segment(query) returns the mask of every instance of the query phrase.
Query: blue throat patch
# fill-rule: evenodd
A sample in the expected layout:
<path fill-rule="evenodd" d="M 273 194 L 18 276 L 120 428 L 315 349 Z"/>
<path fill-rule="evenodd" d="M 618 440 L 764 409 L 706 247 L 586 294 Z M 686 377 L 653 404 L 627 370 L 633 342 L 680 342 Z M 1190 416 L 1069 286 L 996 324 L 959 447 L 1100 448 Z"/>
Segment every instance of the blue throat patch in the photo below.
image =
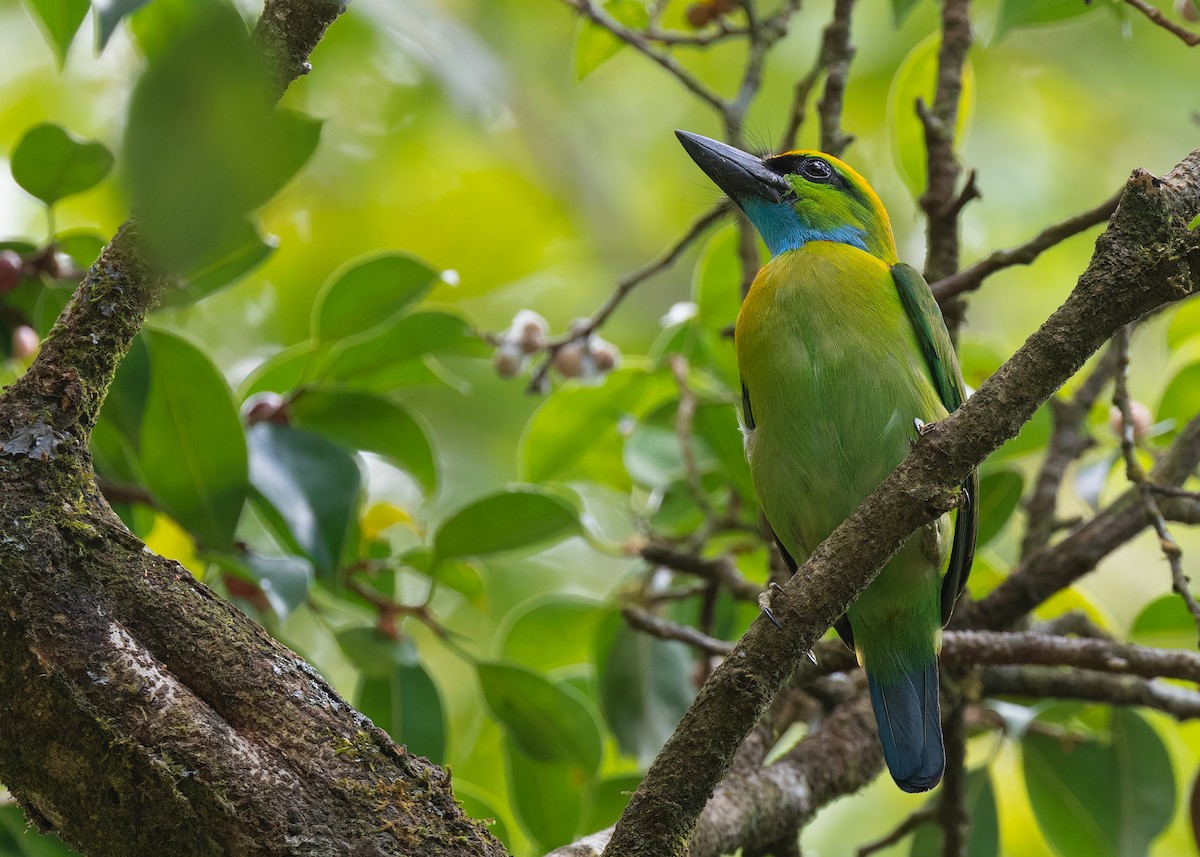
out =
<path fill-rule="evenodd" d="M 865 231 L 845 224 L 829 230 L 816 229 L 803 222 L 792 206 L 786 203 L 772 204 L 760 199 L 754 198 L 742 202 L 743 211 L 762 237 L 773 258 L 787 251 L 796 249 L 811 241 L 828 241 L 847 244 L 865 251 L 868 249 L 864 241 Z"/>

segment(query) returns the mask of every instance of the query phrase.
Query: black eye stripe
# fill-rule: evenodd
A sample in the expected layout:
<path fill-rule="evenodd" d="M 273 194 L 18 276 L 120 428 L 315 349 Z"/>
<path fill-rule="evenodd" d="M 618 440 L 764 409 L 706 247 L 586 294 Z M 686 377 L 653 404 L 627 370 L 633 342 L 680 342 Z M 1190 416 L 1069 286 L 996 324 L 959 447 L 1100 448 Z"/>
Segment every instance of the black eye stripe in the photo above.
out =
<path fill-rule="evenodd" d="M 849 185 L 827 160 L 816 156 L 792 155 L 783 155 L 765 159 L 764 164 L 773 171 L 781 175 L 797 175 L 812 183 L 827 184 L 846 189 Z"/>

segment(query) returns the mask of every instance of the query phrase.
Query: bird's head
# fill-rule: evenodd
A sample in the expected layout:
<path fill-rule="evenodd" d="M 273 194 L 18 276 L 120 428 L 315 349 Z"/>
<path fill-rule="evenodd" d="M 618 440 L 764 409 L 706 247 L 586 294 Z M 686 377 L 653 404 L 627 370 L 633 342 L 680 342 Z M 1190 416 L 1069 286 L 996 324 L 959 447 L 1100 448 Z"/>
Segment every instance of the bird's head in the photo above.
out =
<path fill-rule="evenodd" d="M 894 240 L 888 216 L 880 200 L 864 178 L 841 160 L 817 151 L 794 151 L 761 158 L 710 138 L 678 130 L 676 136 L 696 163 L 742 210 L 761 235 L 773 257 L 813 241 L 831 241 L 855 246 L 891 265 L 897 262 Z"/>

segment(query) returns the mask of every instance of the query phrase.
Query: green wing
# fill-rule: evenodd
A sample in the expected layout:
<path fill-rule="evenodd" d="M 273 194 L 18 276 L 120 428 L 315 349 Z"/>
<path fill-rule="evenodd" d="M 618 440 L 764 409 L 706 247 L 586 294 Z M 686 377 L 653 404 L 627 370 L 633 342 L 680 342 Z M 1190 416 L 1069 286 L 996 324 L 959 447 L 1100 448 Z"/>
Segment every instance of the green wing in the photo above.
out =
<path fill-rule="evenodd" d="M 894 281 L 929 367 L 932 380 L 942 402 L 949 412 L 956 410 L 965 398 L 964 384 L 956 355 L 939 307 L 922 275 L 911 266 L 901 263 L 891 267 Z M 965 586 L 973 561 L 978 523 L 978 474 L 973 472 L 962 485 L 963 497 L 956 521 L 950 560 L 941 594 L 941 617 L 944 624 L 948 622 L 956 599 Z"/>

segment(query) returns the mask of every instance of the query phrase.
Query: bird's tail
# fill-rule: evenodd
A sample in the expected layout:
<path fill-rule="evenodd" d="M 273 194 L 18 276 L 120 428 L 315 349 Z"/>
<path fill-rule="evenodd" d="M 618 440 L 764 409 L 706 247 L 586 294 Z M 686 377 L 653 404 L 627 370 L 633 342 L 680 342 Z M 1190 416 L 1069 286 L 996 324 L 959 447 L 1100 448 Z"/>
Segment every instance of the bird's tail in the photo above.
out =
<path fill-rule="evenodd" d="M 868 684 L 884 757 L 891 774 L 901 790 L 912 793 L 929 791 L 941 780 L 945 765 L 945 759 L 940 715 L 938 665 L 935 657 L 925 665 L 902 673 L 893 681 L 883 682 L 868 670 Z"/>

